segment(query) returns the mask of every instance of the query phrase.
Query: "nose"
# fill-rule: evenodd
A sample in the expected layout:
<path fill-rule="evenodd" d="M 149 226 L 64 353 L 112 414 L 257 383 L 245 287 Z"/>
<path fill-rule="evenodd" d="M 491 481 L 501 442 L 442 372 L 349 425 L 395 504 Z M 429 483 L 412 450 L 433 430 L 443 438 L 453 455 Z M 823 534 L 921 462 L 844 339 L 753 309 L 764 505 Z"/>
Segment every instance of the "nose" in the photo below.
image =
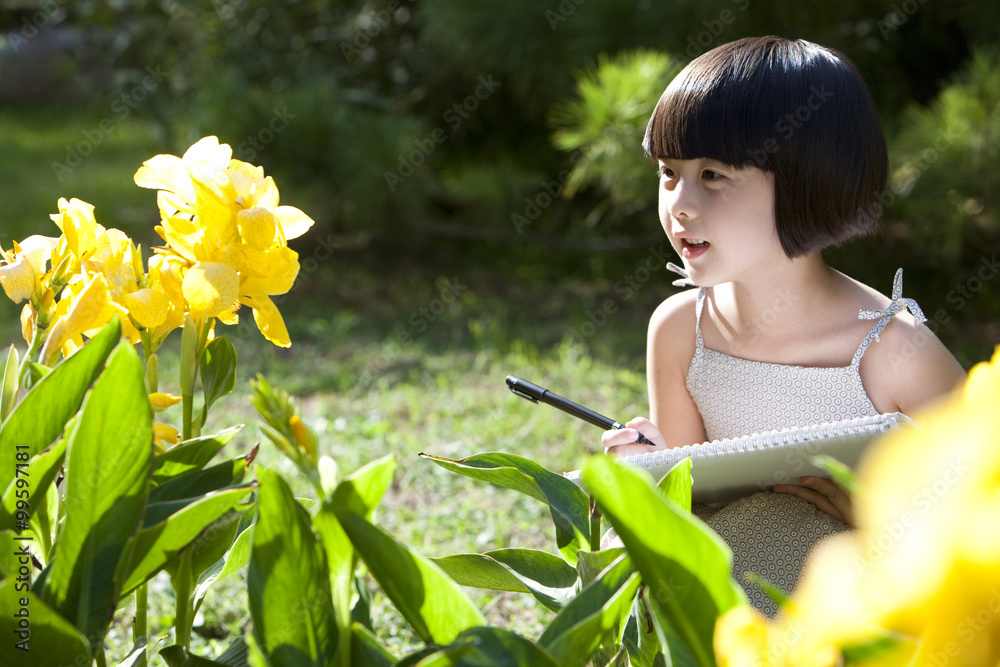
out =
<path fill-rule="evenodd" d="M 661 212 L 667 214 L 671 217 L 679 220 L 697 217 L 698 206 L 697 189 L 682 178 L 671 184 L 664 185 L 660 190 L 660 198 Z"/>

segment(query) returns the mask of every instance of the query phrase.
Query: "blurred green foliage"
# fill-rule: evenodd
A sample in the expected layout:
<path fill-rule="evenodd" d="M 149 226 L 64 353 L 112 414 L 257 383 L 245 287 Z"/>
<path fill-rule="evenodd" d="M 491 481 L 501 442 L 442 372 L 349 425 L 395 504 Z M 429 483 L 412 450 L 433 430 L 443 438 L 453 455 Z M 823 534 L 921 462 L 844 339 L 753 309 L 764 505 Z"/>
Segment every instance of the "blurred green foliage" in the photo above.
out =
<path fill-rule="evenodd" d="M 774 34 L 804 38 L 842 50 L 857 64 L 879 105 L 893 157 L 896 198 L 886 206 L 886 235 L 829 253 L 833 265 L 886 292 L 894 267 L 907 266 L 908 290 L 928 309 L 949 308 L 962 334 L 984 342 L 998 333 L 988 322 L 1000 313 L 996 287 L 986 286 L 960 310 L 946 296 L 975 276 L 983 249 L 996 246 L 995 150 L 998 142 L 995 45 L 1000 41 L 1000 4 L 989 0 L 953 0 L 947 3 L 895 0 L 790 3 L 783 0 L 545 0 L 420 0 L 291 0 L 277 4 L 259 0 L 82 0 L 72 3 L 18 0 L 0 12 L 1 46 L 31 47 L 27 35 L 60 29 L 84 36 L 63 66 L 71 79 L 89 71 L 113 72 L 104 91 L 92 86 L 80 101 L 107 113 L 120 91 L 132 90 L 153 72 L 162 79 L 128 118 L 156 124 L 164 152 L 176 152 L 207 133 L 233 145 L 236 157 L 262 164 L 317 221 L 314 235 L 334 235 L 348 247 L 368 244 L 385 256 L 432 253 L 451 245 L 450 256 L 491 263 L 542 281 L 565 275 L 610 281 L 636 263 L 636 253 L 659 241 L 653 182 L 637 141 L 653 102 L 678 66 L 723 42 L 749 35 Z M 957 138 L 926 165 L 919 161 L 946 126 Z"/>

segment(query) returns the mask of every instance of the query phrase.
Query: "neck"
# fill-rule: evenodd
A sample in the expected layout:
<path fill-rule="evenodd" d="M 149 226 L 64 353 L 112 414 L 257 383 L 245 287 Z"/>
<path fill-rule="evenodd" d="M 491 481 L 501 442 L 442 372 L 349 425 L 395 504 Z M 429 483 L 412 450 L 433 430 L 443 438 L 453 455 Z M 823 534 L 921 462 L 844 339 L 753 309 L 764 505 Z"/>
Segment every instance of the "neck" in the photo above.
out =
<path fill-rule="evenodd" d="M 834 287 L 836 272 L 825 264 L 819 252 L 784 262 L 778 266 L 773 266 L 748 279 L 723 284 L 714 288 L 714 301 L 720 315 L 730 333 L 736 335 L 756 335 L 777 331 L 791 331 L 812 318 L 812 306 L 822 301 L 818 297 L 829 292 Z"/>

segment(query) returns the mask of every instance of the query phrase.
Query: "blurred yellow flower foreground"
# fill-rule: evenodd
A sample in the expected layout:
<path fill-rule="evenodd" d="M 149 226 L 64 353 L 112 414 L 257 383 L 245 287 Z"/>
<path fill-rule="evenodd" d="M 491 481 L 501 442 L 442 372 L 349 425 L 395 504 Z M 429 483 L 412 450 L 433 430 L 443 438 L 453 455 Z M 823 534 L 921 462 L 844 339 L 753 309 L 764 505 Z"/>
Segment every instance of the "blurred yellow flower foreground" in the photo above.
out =
<path fill-rule="evenodd" d="M 93 206 L 80 200 L 58 200 L 59 213 L 50 216 L 62 233 L 59 237 L 32 236 L 8 249 L 0 248 L 0 285 L 15 303 L 27 301 L 21 314 L 22 332 L 30 346 L 28 358 L 40 350 L 40 361 L 52 365 L 60 353 L 67 357 L 116 315 L 120 315 L 123 335 L 133 343 L 142 341 L 148 353 L 155 352 L 170 331 L 183 325 L 187 315 L 201 328 L 214 317 L 232 325 L 238 321 L 237 311 L 244 305 L 253 309 L 255 321 L 265 337 L 279 347 L 291 345 L 284 321 L 270 297 L 289 291 L 299 271 L 298 256 L 286 244 L 309 229 L 314 222 L 295 206 L 279 206 L 278 190 L 272 178 L 265 177 L 261 168 L 232 158 L 232 149 L 210 135 L 190 147 L 182 157 L 158 155 L 145 162 L 134 176 L 138 186 L 155 189 L 162 222 L 155 229 L 167 244 L 156 248 L 144 270 L 141 249 L 119 229 L 106 229 L 95 220 Z"/>
<path fill-rule="evenodd" d="M 946 400 L 915 417 L 921 428 L 890 433 L 877 444 L 858 470 L 863 493 L 856 500 L 859 529 L 822 542 L 814 551 L 798 590 L 776 620 L 769 623 L 747 607 L 735 608 L 719 620 L 714 638 L 720 666 L 833 665 L 911 665 L 941 667 L 995 667 L 1000 665 L 1000 390 L 1000 346 L 991 361 L 974 367 L 966 384 Z M 890 646 L 884 651 L 870 651 L 876 646 Z"/>

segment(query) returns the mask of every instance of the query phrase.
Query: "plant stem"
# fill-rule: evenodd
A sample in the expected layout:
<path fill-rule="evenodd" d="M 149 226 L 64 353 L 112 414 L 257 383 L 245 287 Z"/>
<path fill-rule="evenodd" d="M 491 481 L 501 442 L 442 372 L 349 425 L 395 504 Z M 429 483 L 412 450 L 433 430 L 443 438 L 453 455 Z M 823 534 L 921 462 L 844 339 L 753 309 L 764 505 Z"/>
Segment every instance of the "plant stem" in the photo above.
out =
<path fill-rule="evenodd" d="M 601 515 L 595 500 L 591 495 L 590 500 L 590 551 L 599 551 L 601 538 Z"/>
<path fill-rule="evenodd" d="M 97 666 L 98 667 L 107 667 L 107 660 L 104 648 L 104 638 L 102 635 L 94 652 L 94 656 Z"/>
<path fill-rule="evenodd" d="M 137 644 L 140 638 L 145 638 L 147 634 L 148 596 L 148 592 L 147 583 L 144 583 L 135 590 L 136 602 L 136 607 L 135 618 L 133 626 L 133 641 Z"/>
<path fill-rule="evenodd" d="M 192 551 L 188 547 L 181 556 L 177 577 L 172 579 L 176 599 L 175 626 L 175 642 L 188 650 L 190 644 L 192 617 L 191 599 L 192 577 Z"/>

